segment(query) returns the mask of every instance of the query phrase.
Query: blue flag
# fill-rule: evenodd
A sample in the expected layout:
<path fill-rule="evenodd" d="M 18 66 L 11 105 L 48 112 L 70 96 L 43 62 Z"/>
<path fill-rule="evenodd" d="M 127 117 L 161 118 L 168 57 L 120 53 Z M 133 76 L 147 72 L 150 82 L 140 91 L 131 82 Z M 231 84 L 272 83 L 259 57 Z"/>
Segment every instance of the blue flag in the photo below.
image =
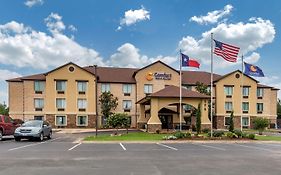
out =
<path fill-rule="evenodd" d="M 264 77 L 264 74 L 262 70 L 257 66 L 250 64 L 249 64 L 245 62 L 244 63 L 245 67 L 245 71 L 244 72 L 246 75 L 258 77 Z"/>

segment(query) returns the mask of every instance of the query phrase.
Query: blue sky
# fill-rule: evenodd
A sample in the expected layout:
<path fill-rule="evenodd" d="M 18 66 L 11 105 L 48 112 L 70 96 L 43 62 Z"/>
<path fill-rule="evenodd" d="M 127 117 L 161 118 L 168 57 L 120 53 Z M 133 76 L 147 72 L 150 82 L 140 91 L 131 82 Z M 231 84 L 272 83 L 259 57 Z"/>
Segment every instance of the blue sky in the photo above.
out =
<path fill-rule="evenodd" d="M 159 59 L 176 68 L 179 66 L 179 49 L 189 56 L 198 60 L 201 64 L 201 71 L 210 71 L 210 33 L 213 32 L 215 39 L 241 47 L 239 56 L 244 55 L 247 62 L 257 65 L 262 68 L 266 77 L 257 79 L 262 83 L 281 88 L 281 80 L 280 71 L 281 63 L 278 59 L 281 47 L 280 29 L 281 25 L 281 1 L 275 0 L 269 0 L 266 4 L 261 0 L 234 1 L 198 0 L 163 0 L 159 1 L 145 0 L 141 1 L 117 0 L 85 0 L 81 1 L 75 0 L 2 0 L 0 7 L 0 102 L 7 101 L 7 84 L 4 80 L 10 78 L 44 72 L 71 61 L 83 66 L 95 64 L 102 66 L 142 67 Z M 224 74 L 240 68 L 241 64 L 240 57 L 237 63 L 229 63 L 218 57 L 214 56 L 214 73 Z M 184 68 L 188 70 L 198 70 L 191 68 Z"/>

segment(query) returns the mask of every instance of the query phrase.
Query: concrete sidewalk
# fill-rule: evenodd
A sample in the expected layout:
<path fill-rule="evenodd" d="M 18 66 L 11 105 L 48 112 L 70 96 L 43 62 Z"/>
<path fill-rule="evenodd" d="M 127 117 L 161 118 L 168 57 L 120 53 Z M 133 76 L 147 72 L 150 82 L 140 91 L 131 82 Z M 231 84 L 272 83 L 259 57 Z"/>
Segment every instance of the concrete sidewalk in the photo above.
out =
<path fill-rule="evenodd" d="M 75 128 L 52 128 L 53 132 L 67 134 L 71 134 L 88 133 L 95 133 L 96 131 L 96 129 L 94 128 L 83 128 L 79 129 Z M 98 129 L 98 133 L 103 132 L 113 132 L 117 130 L 115 129 Z M 128 129 L 128 131 L 138 131 L 138 132 L 141 130 L 135 129 Z M 126 129 L 118 129 L 118 131 L 126 132 Z"/>

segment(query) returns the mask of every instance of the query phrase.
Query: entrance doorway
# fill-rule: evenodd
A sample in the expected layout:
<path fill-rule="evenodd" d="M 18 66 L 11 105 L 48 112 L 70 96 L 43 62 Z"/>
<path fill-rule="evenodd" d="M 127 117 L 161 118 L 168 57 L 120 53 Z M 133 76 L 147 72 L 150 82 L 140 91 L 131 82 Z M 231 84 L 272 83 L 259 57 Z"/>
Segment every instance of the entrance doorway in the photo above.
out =
<path fill-rule="evenodd" d="M 173 116 L 171 115 L 159 115 L 160 120 L 162 123 L 162 129 L 173 129 Z"/>

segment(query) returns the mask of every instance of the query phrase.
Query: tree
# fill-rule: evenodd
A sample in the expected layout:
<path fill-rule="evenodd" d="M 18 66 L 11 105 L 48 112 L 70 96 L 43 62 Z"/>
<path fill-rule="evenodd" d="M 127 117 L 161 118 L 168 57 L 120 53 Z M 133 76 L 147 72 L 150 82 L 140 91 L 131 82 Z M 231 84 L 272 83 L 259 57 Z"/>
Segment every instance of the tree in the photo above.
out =
<path fill-rule="evenodd" d="M 0 114 L 5 115 L 9 115 L 9 109 L 6 105 L 5 102 L 4 104 L 0 104 Z"/>
<path fill-rule="evenodd" d="M 281 104 L 280 99 L 278 99 L 277 104 L 277 116 L 281 116 Z"/>
<path fill-rule="evenodd" d="M 255 129 L 259 131 L 259 135 L 262 135 L 262 133 L 264 130 L 269 124 L 269 120 L 264 118 L 258 117 L 253 120 L 254 128 Z"/>
<path fill-rule="evenodd" d="M 115 135 L 119 134 L 118 133 L 118 129 L 121 128 L 126 128 L 127 130 L 127 134 L 128 132 L 128 128 L 130 125 L 130 119 L 128 115 L 123 113 L 118 113 L 111 115 L 107 120 L 107 124 L 108 126 L 116 129 L 116 131 Z"/>
<path fill-rule="evenodd" d="M 113 110 L 115 110 L 118 104 L 118 98 L 113 96 L 114 95 L 109 92 L 104 92 L 100 95 L 99 100 L 99 101 L 101 105 L 101 112 L 103 116 L 107 119 L 109 116 L 113 114 L 112 111 Z"/>
<path fill-rule="evenodd" d="M 233 111 L 232 111 L 230 116 L 229 129 L 230 132 L 234 132 L 234 124 Z M 241 122 L 241 124 L 242 124 L 242 123 Z"/>
<path fill-rule="evenodd" d="M 200 108 L 201 104 L 198 104 L 198 108 L 196 114 L 196 131 L 198 135 L 201 131 L 201 112 Z"/>
<path fill-rule="evenodd" d="M 196 87 L 195 88 L 198 92 L 206 95 L 210 95 L 211 94 L 209 88 L 208 90 L 208 85 L 203 84 L 205 83 L 196 82 Z"/>

